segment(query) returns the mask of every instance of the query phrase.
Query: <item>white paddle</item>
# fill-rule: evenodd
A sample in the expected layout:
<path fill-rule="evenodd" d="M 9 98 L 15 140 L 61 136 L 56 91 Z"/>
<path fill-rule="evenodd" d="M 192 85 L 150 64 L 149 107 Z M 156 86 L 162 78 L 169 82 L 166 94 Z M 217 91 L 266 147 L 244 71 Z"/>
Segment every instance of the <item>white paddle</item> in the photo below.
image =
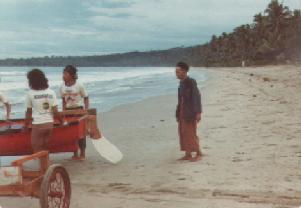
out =
<path fill-rule="evenodd" d="M 114 164 L 118 163 L 123 157 L 123 155 L 117 147 L 110 142 L 104 137 L 103 137 L 98 129 L 96 114 L 97 115 L 96 109 L 90 109 L 88 110 L 82 110 L 66 111 L 62 113 L 65 115 L 81 115 L 81 114 L 86 116 L 84 116 L 79 119 L 86 119 L 88 128 L 88 135 L 90 135 L 93 145 L 98 153 L 105 159 L 110 162 Z"/>
<path fill-rule="evenodd" d="M 103 136 L 99 139 L 92 139 L 91 138 L 93 145 L 98 153 L 105 159 L 114 164 L 117 164 L 123 157 L 123 155 L 118 148 Z"/>

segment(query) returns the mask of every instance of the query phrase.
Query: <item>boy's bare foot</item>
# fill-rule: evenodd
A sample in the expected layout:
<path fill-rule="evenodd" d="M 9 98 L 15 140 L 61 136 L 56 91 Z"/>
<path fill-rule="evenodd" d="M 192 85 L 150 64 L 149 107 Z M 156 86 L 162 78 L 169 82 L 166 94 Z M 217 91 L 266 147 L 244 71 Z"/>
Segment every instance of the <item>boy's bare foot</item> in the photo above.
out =
<path fill-rule="evenodd" d="M 71 160 L 78 160 L 79 158 L 77 150 L 76 152 L 73 152 L 73 156 L 72 156 Z"/>
<path fill-rule="evenodd" d="M 79 155 L 80 160 L 85 160 L 86 156 L 85 158 L 85 150 L 81 150 L 80 153 L 80 157 Z"/>
<path fill-rule="evenodd" d="M 77 156 L 73 156 L 72 155 L 71 160 L 78 160 L 80 158 Z"/>
<path fill-rule="evenodd" d="M 86 159 L 84 155 L 81 155 L 79 158 L 80 161 L 84 161 Z"/>
<path fill-rule="evenodd" d="M 74 161 L 81 161 L 85 160 L 85 157 L 81 156 L 77 157 L 79 156 L 73 156 L 71 159 Z"/>
<path fill-rule="evenodd" d="M 201 155 L 197 155 L 189 160 L 191 161 L 189 162 L 196 162 L 201 160 L 202 159 Z"/>
<path fill-rule="evenodd" d="M 191 160 L 192 158 L 192 156 L 190 155 L 185 155 L 185 156 L 178 159 L 179 161 L 186 160 Z"/>

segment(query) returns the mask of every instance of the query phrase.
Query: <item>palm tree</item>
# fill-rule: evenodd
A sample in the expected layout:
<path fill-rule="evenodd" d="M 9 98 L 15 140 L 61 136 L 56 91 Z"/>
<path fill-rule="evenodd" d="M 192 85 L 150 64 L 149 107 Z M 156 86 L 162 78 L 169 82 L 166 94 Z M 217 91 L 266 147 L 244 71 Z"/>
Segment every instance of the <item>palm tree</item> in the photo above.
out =
<path fill-rule="evenodd" d="M 265 11 L 267 15 L 267 28 L 269 32 L 269 41 L 271 44 L 271 46 L 277 50 L 278 49 L 283 48 L 283 41 L 285 37 L 285 33 L 284 32 L 286 28 L 287 28 L 289 24 L 289 19 L 292 17 L 291 12 L 287 6 L 283 6 L 283 4 L 279 4 L 278 0 L 272 0 Z"/>

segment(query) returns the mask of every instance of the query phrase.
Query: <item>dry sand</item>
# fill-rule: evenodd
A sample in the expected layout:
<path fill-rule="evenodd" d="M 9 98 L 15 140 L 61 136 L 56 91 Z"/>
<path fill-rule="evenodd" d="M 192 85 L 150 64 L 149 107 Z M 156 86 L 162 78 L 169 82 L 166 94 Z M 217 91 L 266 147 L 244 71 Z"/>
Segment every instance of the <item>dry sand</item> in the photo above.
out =
<path fill-rule="evenodd" d="M 110 208 L 207 208 L 268 208 L 297 207 L 301 206 L 301 96 L 301 67 L 285 66 L 277 67 L 251 68 L 219 68 L 206 70 L 210 77 L 205 87 L 201 89 L 203 100 L 204 112 L 199 130 L 201 140 L 202 150 L 205 155 L 202 161 L 196 163 L 176 161 L 183 154 L 179 152 L 177 130 L 177 124 L 174 117 L 176 94 L 148 99 L 138 103 L 122 106 L 101 115 L 103 133 L 122 150 L 125 156 L 123 161 L 117 165 L 112 165 L 103 161 L 88 143 L 88 159 L 84 162 L 72 162 L 65 159 L 59 159 L 55 158 L 55 162 L 62 163 L 67 169 L 71 176 L 72 182 L 72 208 L 97 208 L 101 207 Z M 39 207 L 38 201 L 34 199 L 22 198 L 0 198 L 0 207 L 5 208 L 18 208 Z"/>

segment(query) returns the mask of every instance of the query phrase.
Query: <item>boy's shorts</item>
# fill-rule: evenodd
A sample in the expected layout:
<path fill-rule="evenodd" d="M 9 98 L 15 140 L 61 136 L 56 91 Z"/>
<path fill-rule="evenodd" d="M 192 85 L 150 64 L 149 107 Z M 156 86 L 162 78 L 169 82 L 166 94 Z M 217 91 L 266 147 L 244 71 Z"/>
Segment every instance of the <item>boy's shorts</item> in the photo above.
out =
<path fill-rule="evenodd" d="M 53 128 L 53 123 L 46 123 L 44 124 L 33 124 L 32 127 L 31 138 L 31 142 L 32 148 L 34 153 L 44 150 L 48 150 L 48 142 L 52 134 Z"/>

